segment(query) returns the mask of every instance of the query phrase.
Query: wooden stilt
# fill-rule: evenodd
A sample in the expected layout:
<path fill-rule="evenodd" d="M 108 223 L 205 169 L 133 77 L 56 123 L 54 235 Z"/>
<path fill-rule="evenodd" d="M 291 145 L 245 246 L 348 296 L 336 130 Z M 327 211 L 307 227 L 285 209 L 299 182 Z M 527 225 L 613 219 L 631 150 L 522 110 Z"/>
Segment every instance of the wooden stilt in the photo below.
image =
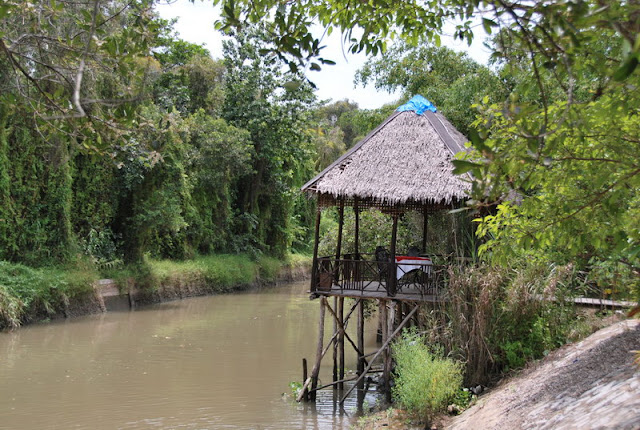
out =
<path fill-rule="evenodd" d="M 394 331 L 388 338 L 382 346 L 374 355 L 369 364 L 358 378 L 353 386 L 345 393 L 343 397 L 340 401 L 340 404 L 343 404 L 346 399 L 353 390 L 365 376 L 368 371 L 369 371 L 375 360 L 382 352 L 386 350 L 391 342 L 400 331 L 404 327 L 408 321 L 417 311 L 419 307 L 417 304 L 413 309 L 398 326 Z"/>
<path fill-rule="evenodd" d="M 383 309 L 384 303 L 382 300 L 378 300 L 378 326 L 376 336 L 376 342 L 381 344 L 383 341 L 382 337 L 383 331 Z"/>
<path fill-rule="evenodd" d="M 343 332 L 345 339 L 349 341 L 349 342 L 357 353 L 361 352 L 346 331 L 346 323 L 352 314 L 356 307 L 355 305 L 354 305 L 344 320 L 344 324 L 337 322 L 341 326 L 338 328 L 343 328 Z M 327 305 L 327 309 L 332 315 L 335 319 L 339 321 L 337 314 L 331 307 L 332 306 Z M 342 333 L 339 331 L 335 333 L 334 337 Z"/>
<path fill-rule="evenodd" d="M 364 363 L 364 351 L 365 353 L 364 344 L 364 308 L 365 302 L 361 299 L 358 308 L 357 331 L 357 343 L 358 347 L 357 368 L 357 375 L 360 376 L 363 374 L 365 364 Z M 361 380 L 358 387 L 361 390 L 364 386 L 364 380 Z"/>
<path fill-rule="evenodd" d="M 317 386 L 320 367 L 323 355 L 324 322 L 326 303 L 327 300 L 326 297 L 321 297 L 320 303 L 321 301 L 320 315 L 318 329 L 319 334 L 318 337 L 316 361 L 312 370 L 311 379 L 311 387 L 310 400 L 315 402 L 316 396 L 316 392 L 315 390 Z"/>
<path fill-rule="evenodd" d="M 381 322 L 382 334 L 382 341 L 383 345 L 386 344 L 389 336 L 388 327 L 388 300 L 382 300 L 382 306 L 381 308 L 382 312 L 380 318 Z M 385 349 L 382 353 L 383 363 L 383 369 L 385 369 L 384 365 L 388 360 L 388 350 Z M 383 372 L 383 382 L 382 380 L 383 387 L 387 385 L 384 379 L 385 374 Z"/>
<path fill-rule="evenodd" d="M 332 381 L 335 383 L 338 379 L 338 342 L 334 342 L 333 347 L 333 366 Z M 334 335 L 338 333 L 338 321 L 334 316 L 333 321 L 333 331 Z M 334 308 L 337 308 L 338 298 L 339 297 L 335 296 L 333 302 Z"/>
<path fill-rule="evenodd" d="M 340 297 L 338 300 L 338 323 L 340 332 L 337 343 L 338 347 L 339 363 L 339 380 L 341 381 L 344 379 L 345 369 L 345 361 L 344 342 L 345 338 L 344 317 L 344 297 Z M 338 382 L 338 390 L 344 390 L 344 382 Z"/>
<path fill-rule="evenodd" d="M 303 358 L 302 362 L 303 368 L 303 377 L 302 379 L 304 385 L 308 378 L 307 362 L 306 358 Z M 306 402 L 308 399 L 308 388 L 304 388 L 300 391 L 302 391 L 302 397 Z"/>
<path fill-rule="evenodd" d="M 393 360 L 390 348 L 388 348 L 384 353 L 383 376 L 383 390 L 385 394 L 387 402 L 391 402 L 391 382 L 392 362 Z M 387 321 L 387 327 L 386 331 L 388 338 L 390 333 L 394 332 L 396 305 L 394 300 L 388 300 Z"/>

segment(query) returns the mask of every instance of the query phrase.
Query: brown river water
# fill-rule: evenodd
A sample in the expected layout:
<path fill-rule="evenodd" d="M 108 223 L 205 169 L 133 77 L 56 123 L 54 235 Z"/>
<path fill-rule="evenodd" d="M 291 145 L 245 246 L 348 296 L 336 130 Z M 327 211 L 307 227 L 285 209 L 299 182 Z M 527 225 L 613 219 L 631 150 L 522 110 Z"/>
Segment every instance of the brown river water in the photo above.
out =
<path fill-rule="evenodd" d="M 302 380 L 301 361 L 306 356 L 311 369 L 316 348 L 319 302 L 308 299 L 308 281 L 249 292 L 189 299 L 145 307 L 134 311 L 114 312 L 24 327 L 16 331 L 0 333 L 0 429 L 317 429 L 350 428 L 356 409 L 348 405 L 341 413 L 334 406 L 320 403 L 316 406 L 294 403 L 288 383 Z M 324 359 L 321 379 L 326 382 L 332 378 L 330 351 Z M 365 332 L 368 351 L 375 347 L 375 333 L 371 321 Z M 355 369 L 355 358 L 346 343 L 348 369 Z M 332 324 L 327 320 L 325 331 L 331 331 Z M 356 329 L 354 320 L 349 331 Z"/>

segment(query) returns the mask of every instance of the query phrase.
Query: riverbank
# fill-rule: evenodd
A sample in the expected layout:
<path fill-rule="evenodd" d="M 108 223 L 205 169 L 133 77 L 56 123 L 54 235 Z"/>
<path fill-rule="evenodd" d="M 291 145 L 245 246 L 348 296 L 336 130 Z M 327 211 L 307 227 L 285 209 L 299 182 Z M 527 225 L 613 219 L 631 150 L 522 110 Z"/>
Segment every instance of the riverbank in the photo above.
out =
<path fill-rule="evenodd" d="M 108 286 L 109 296 L 120 295 L 127 298 L 132 306 L 149 304 L 189 297 L 223 293 L 254 288 L 280 281 L 302 280 L 308 277 L 311 265 L 309 257 L 293 254 L 282 260 L 265 257 L 254 260 L 245 255 L 219 255 L 203 256 L 184 261 L 154 260 L 149 259 L 138 265 L 108 268 L 100 270 L 90 265 L 79 265 L 69 268 L 31 268 L 23 265 L 0 261 L 0 329 L 15 328 L 25 324 L 59 318 L 67 318 L 106 311 L 104 289 Z"/>
<path fill-rule="evenodd" d="M 640 383 L 640 372 L 633 353 L 640 340 L 640 321 L 620 319 L 624 317 L 618 313 L 602 320 L 604 327 L 580 341 L 565 345 L 551 352 L 542 359 L 531 362 L 523 369 L 504 377 L 497 385 L 478 397 L 468 409 L 458 416 L 440 415 L 430 428 L 458 430 L 473 428 L 493 429 L 510 428 L 547 428 L 551 429 L 604 428 L 636 429 L 640 423 L 637 413 L 640 400 L 635 394 Z M 398 429 L 425 429 L 424 424 L 413 424 L 404 410 L 390 408 L 359 419 L 354 428 L 359 430 Z"/>

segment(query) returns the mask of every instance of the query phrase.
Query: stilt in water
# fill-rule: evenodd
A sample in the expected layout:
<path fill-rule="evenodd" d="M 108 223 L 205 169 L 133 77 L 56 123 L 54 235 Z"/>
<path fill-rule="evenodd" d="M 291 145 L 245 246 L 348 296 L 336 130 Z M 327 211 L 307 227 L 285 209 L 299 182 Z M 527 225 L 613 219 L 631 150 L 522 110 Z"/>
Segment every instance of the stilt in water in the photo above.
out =
<path fill-rule="evenodd" d="M 321 297 L 320 301 L 321 305 L 319 323 L 319 331 L 317 347 L 316 352 L 316 361 L 312 370 L 311 381 L 311 386 L 310 401 L 316 401 L 316 391 L 321 362 L 323 357 L 323 348 L 324 326 L 324 322 L 326 303 L 327 300 L 326 297 Z"/>
<path fill-rule="evenodd" d="M 338 317 L 338 321 L 340 333 L 337 341 L 338 345 L 339 363 L 339 381 L 343 381 L 345 374 L 345 359 L 344 342 L 345 338 L 344 325 L 344 297 L 340 297 L 338 300 L 338 307 L 337 311 Z M 338 389 L 343 391 L 344 387 L 344 382 L 338 382 Z"/>

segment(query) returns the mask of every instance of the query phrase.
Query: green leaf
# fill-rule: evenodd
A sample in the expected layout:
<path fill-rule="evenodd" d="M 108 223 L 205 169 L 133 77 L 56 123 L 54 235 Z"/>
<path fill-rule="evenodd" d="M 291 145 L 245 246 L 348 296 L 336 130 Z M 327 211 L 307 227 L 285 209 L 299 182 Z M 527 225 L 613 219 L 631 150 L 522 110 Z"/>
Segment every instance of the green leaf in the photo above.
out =
<path fill-rule="evenodd" d="M 453 163 L 454 167 L 453 173 L 459 175 L 470 171 L 477 168 L 481 167 L 481 165 L 479 164 L 464 160 L 452 160 L 452 165 Z"/>
<path fill-rule="evenodd" d="M 310 65 L 310 70 L 315 71 L 320 71 L 321 69 L 321 67 L 316 63 L 312 62 Z"/>
<path fill-rule="evenodd" d="M 638 59 L 636 55 L 630 55 L 624 63 L 613 75 L 613 79 L 620 82 L 623 81 L 633 73 L 636 68 L 638 64 Z"/>
<path fill-rule="evenodd" d="M 490 35 L 492 32 L 492 27 L 498 27 L 498 24 L 494 21 L 490 19 L 486 18 L 483 18 L 483 21 L 482 21 L 485 32 Z"/>
<path fill-rule="evenodd" d="M 6 4 L 1 4 L 0 7 L 0 19 L 2 19 L 9 14 L 9 9 L 10 11 L 11 6 Z"/>
<path fill-rule="evenodd" d="M 302 84 L 302 82 L 298 80 L 294 80 L 292 81 L 286 82 L 283 86 L 286 90 L 292 92 L 298 90 Z"/>

